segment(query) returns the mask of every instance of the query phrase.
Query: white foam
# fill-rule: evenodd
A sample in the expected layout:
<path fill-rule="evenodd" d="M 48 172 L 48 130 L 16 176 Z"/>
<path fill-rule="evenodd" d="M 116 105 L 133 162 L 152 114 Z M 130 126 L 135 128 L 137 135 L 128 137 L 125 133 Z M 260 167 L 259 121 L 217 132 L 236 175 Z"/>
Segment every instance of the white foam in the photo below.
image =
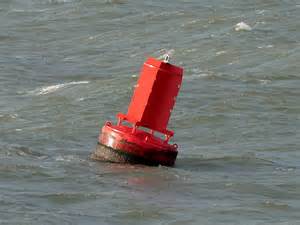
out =
<path fill-rule="evenodd" d="M 83 84 L 87 84 L 90 82 L 88 81 L 74 81 L 72 82 L 66 83 L 54 85 L 47 86 L 45 87 L 39 88 L 29 93 L 31 93 L 37 95 L 45 95 L 51 93 L 52 93 L 58 90 L 69 86 Z"/>
<path fill-rule="evenodd" d="M 161 49 L 160 51 L 161 55 L 157 58 L 161 60 L 164 59 L 165 59 L 166 55 L 168 55 L 172 60 L 173 55 L 174 57 L 175 50 L 173 49 L 165 50 L 167 49 Z"/>
<path fill-rule="evenodd" d="M 235 28 L 235 31 L 251 31 L 252 29 L 249 25 L 244 22 L 239 22 L 241 23 L 237 23 L 234 28 Z"/>

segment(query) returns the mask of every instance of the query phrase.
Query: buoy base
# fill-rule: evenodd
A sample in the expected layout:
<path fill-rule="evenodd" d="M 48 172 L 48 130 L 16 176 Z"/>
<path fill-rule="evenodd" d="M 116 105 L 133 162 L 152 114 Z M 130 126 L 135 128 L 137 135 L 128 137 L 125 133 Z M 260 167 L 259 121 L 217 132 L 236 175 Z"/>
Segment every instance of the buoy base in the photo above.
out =
<path fill-rule="evenodd" d="M 158 166 L 159 164 L 158 162 L 150 161 L 140 157 L 117 150 L 106 146 L 100 143 L 98 143 L 95 151 L 91 154 L 91 159 L 95 160 L 104 161 L 115 163 L 119 163 L 138 164 L 142 164 L 150 166 Z"/>
<path fill-rule="evenodd" d="M 108 122 L 103 126 L 102 131 L 99 137 L 98 144 L 95 151 L 91 156 L 92 159 L 97 160 L 119 163 L 142 164 L 152 166 L 156 166 L 160 165 L 167 166 L 173 166 L 175 162 L 177 155 L 177 144 L 171 145 L 147 132 L 142 130 L 138 130 L 132 131 L 133 128 L 121 125 L 115 126 Z"/>

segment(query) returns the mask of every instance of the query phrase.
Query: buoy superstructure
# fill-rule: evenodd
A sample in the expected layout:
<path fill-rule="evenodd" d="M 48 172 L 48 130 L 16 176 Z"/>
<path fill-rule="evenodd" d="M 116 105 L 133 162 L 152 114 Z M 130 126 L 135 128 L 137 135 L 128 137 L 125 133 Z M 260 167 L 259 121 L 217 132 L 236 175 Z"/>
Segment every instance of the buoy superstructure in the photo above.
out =
<path fill-rule="evenodd" d="M 137 84 L 135 86 L 134 92 L 126 114 L 120 113 L 117 114 L 117 123 L 113 124 L 111 121 L 107 121 L 100 132 L 96 149 L 91 156 L 93 159 L 121 163 L 153 165 L 173 166 L 175 162 L 178 153 L 177 148 L 177 144 L 170 144 L 169 141 L 175 132 L 167 129 L 169 119 L 182 83 L 183 69 L 169 63 L 169 56 L 166 56 L 164 60 L 160 60 L 150 57 L 143 64 Z"/>

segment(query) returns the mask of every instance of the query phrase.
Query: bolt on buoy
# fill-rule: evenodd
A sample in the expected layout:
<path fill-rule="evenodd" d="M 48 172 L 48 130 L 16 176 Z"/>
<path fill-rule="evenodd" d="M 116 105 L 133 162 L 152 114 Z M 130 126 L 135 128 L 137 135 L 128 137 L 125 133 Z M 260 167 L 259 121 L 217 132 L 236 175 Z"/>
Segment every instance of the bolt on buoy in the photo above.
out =
<path fill-rule="evenodd" d="M 163 61 L 152 58 L 148 58 L 144 63 L 128 109 L 127 114 L 118 113 L 117 116 L 118 121 L 115 125 L 109 121 L 103 126 L 98 139 L 98 143 L 96 149 L 91 156 L 92 159 L 112 162 L 137 164 L 173 166 L 175 162 L 178 153 L 177 148 L 177 144 L 169 144 L 169 140 L 173 137 L 174 132 L 167 129 L 168 122 L 173 108 L 182 82 L 183 70 L 182 68 L 169 63 L 170 57 L 166 54 Z M 163 134 L 164 138 L 161 138 L 155 135 L 157 133 Z M 125 120 L 130 126 L 123 124 Z"/>

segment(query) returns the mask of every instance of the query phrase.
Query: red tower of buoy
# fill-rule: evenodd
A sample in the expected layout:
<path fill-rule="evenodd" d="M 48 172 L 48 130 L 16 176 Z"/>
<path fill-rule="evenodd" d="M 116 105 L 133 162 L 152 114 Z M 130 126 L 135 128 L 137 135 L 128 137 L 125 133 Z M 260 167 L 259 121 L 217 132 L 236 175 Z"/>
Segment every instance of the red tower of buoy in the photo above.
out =
<path fill-rule="evenodd" d="M 97 160 L 103 160 L 112 162 L 127 163 L 134 163 L 150 165 L 161 165 L 170 166 L 174 165 L 177 155 L 177 144 L 168 144 L 170 138 L 174 135 L 173 131 L 167 129 L 167 125 L 182 82 L 183 69 L 168 62 L 168 55 L 163 62 L 154 58 L 148 58 L 143 66 L 129 106 L 127 114 L 118 113 L 117 116 L 118 121 L 115 125 L 109 121 L 105 123 L 99 136 L 97 147 L 91 157 Z M 161 133 L 162 139 L 155 134 Z M 124 125 L 126 120 L 128 125 Z"/>

